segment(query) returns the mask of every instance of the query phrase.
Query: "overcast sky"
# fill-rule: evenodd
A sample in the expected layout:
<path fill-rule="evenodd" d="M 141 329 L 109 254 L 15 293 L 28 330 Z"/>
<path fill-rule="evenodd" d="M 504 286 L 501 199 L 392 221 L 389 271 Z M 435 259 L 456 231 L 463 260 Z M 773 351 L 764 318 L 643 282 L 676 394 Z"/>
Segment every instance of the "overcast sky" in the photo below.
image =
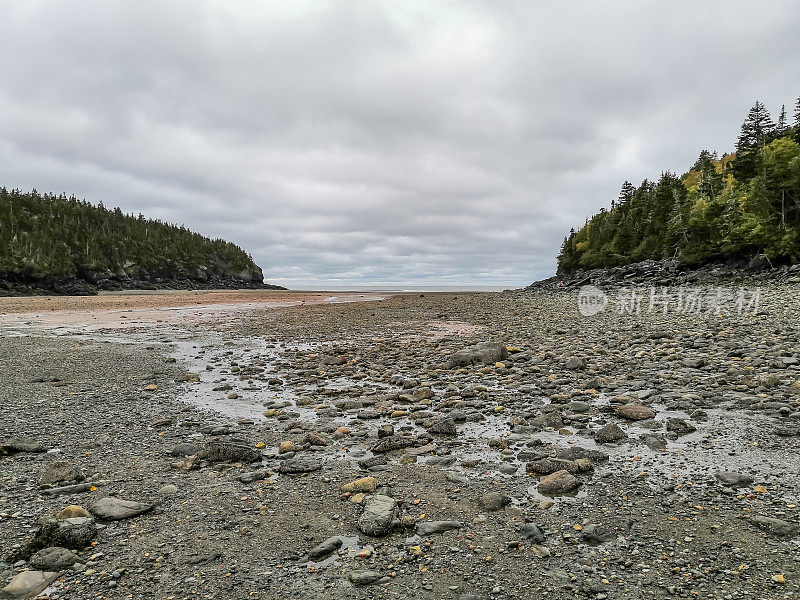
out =
<path fill-rule="evenodd" d="M 615 198 L 623 181 L 658 177 L 662 170 L 686 171 L 702 148 L 730 151 L 747 110 L 759 98 L 774 112 L 800 95 L 800 3 L 795 1 L 658 2 L 398 1 L 309 2 L 111 1 L 0 1 L 0 185 L 69 194 L 178 223 L 213 237 L 223 237 L 249 250 L 269 281 L 297 287 L 422 283 L 432 285 L 523 285 L 554 272 L 556 253 L 566 232 Z"/>

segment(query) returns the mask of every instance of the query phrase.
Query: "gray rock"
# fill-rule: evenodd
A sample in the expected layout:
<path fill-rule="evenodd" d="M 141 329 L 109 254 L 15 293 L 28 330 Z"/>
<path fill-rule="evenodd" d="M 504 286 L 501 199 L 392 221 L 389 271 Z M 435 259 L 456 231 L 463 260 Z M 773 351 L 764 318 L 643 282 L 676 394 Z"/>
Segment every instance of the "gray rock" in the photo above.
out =
<path fill-rule="evenodd" d="M 189 456 L 193 455 L 197 453 L 199 449 L 195 444 L 189 443 L 179 443 L 170 451 L 170 455 L 174 457 L 180 457 Z"/>
<path fill-rule="evenodd" d="M 360 572 L 351 572 L 349 575 L 349 579 L 354 586 L 366 586 L 377 582 L 384 577 L 381 573 L 374 571 L 362 571 Z"/>
<path fill-rule="evenodd" d="M 289 474 L 306 473 L 320 470 L 322 467 L 322 461 L 312 457 L 301 456 L 283 460 L 278 467 L 278 472 L 284 474 Z"/>
<path fill-rule="evenodd" d="M 318 560 L 331 554 L 342 546 L 343 542 L 339 536 L 335 536 L 330 538 L 329 538 L 316 546 L 309 551 L 308 556 L 309 560 Z"/>
<path fill-rule="evenodd" d="M 599 443 L 613 443 L 627 438 L 626 434 L 617 424 L 609 423 L 601 428 L 595 435 L 595 440 Z"/>
<path fill-rule="evenodd" d="M 43 445 L 28 438 L 10 438 L 0 443 L 0 456 L 8 454 L 23 453 L 41 453 L 46 451 L 46 449 Z"/>
<path fill-rule="evenodd" d="M 410 436 L 390 436 L 382 439 L 372 446 L 370 449 L 373 453 L 384 453 L 399 449 L 410 447 L 418 444 L 418 438 Z"/>
<path fill-rule="evenodd" d="M 701 358 L 695 358 L 689 357 L 691 358 L 685 358 L 682 360 L 682 364 L 687 367 L 692 368 L 702 368 L 705 364 L 705 360 Z"/>
<path fill-rule="evenodd" d="M 257 470 L 242 474 L 238 478 L 240 482 L 245 483 L 252 483 L 256 481 L 265 480 L 268 476 L 268 471 L 265 469 L 257 469 Z"/>
<path fill-rule="evenodd" d="M 399 510 L 396 500 L 387 496 L 378 494 L 369 498 L 366 503 L 364 510 L 358 521 L 358 529 L 367 535 L 374 537 L 382 537 L 388 535 L 399 522 L 398 518 Z"/>
<path fill-rule="evenodd" d="M 152 509 L 154 505 L 152 504 L 122 499 L 114 497 L 105 497 L 96 501 L 88 507 L 89 512 L 99 519 L 109 521 L 116 521 L 134 517 L 144 513 Z"/>
<path fill-rule="evenodd" d="M 545 537 L 539 528 L 535 523 L 525 523 L 521 529 L 523 539 L 526 541 L 537 544 L 541 544 L 545 541 Z"/>
<path fill-rule="evenodd" d="M 577 473 L 579 470 L 578 464 L 573 461 L 554 458 L 544 458 L 526 463 L 526 472 L 544 475 L 548 475 L 557 471 L 565 470 L 571 473 Z"/>
<path fill-rule="evenodd" d="M 423 425 L 430 433 L 446 435 L 456 435 L 457 432 L 455 423 L 453 419 L 448 417 L 438 417 L 424 421 Z"/>
<path fill-rule="evenodd" d="M 28 549 L 34 552 L 45 547 L 56 546 L 80 550 L 89 545 L 96 535 L 97 527 L 93 518 L 87 517 L 75 517 L 66 519 L 59 519 L 51 518 L 43 522 L 37 531 Z"/>
<path fill-rule="evenodd" d="M 506 505 L 510 504 L 510 498 L 507 496 L 499 492 L 490 492 L 483 495 L 478 502 L 479 506 L 484 510 L 492 512 L 502 510 Z"/>
<path fill-rule="evenodd" d="M 748 520 L 753 524 L 764 531 L 775 537 L 782 538 L 792 538 L 797 536 L 800 531 L 800 526 L 780 519 L 762 516 L 763 515 L 752 515 Z"/>
<path fill-rule="evenodd" d="M 506 462 L 504 462 L 498 467 L 498 471 L 504 474 L 509 475 L 514 475 L 518 470 L 518 466 L 514 464 Z"/>
<path fill-rule="evenodd" d="M 446 478 L 449 482 L 454 483 L 458 485 L 465 485 L 469 483 L 469 478 L 456 472 L 448 471 L 446 474 Z"/>
<path fill-rule="evenodd" d="M 449 368 L 455 368 L 467 366 L 475 364 L 493 364 L 508 358 L 508 351 L 504 344 L 492 342 L 483 342 L 469 348 L 458 351 L 452 354 L 448 362 Z"/>
<path fill-rule="evenodd" d="M 566 406 L 566 408 L 574 413 L 581 414 L 585 414 L 591 412 L 591 405 L 587 402 L 576 400 L 571 400 Z"/>
<path fill-rule="evenodd" d="M 558 429 L 562 428 L 564 425 L 561 413 L 556 411 L 552 411 L 536 417 L 529 422 L 531 426 L 537 429 L 553 428 Z"/>
<path fill-rule="evenodd" d="M 257 449 L 249 447 L 245 445 L 226 442 L 209 442 L 203 449 L 196 453 L 198 459 L 214 463 L 222 462 L 225 463 L 248 463 L 260 461 L 262 457 L 261 452 Z"/>
<path fill-rule="evenodd" d="M 35 553 L 28 561 L 31 566 L 44 571 L 59 571 L 69 567 L 79 561 L 74 553 L 68 549 L 61 547 L 47 547 Z"/>
<path fill-rule="evenodd" d="M 723 484 L 730 487 L 744 487 L 753 483 L 754 478 L 748 475 L 741 474 L 734 471 L 723 471 L 716 473 L 715 477 Z"/>
<path fill-rule="evenodd" d="M 598 545 L 609 541 L 613 536 L 611 532 L 606 529 L 594 524 L 584 525 L 580 533 L 582 540 L 591 545 Z"/>
<path fill-rule="evenodd" d="M 669 431 L 677 433 L 680 435 L 684 435 L 696 431 L 696 427 L 684 420 L 677 418 L 671 417 L 667 419 L 666 428 Z"/>
<path fill-rule="evenodd" d="M 650 433 L 645 433 L 640 436 L 640 438 L 650 449 L 655 450 L 664 450 L 666 447 L 666 439 L 661 435 Z"/>
<path fill-rule="evenodd" d="M 571 357 L 564 362 L 564 368 L 570 370 L 580 370 L 585 369 L 588 365 L 588 360 L 584 357 Z"/>
<path fill-rule="evenodd" d="M 32 598 L 39 594 L 58 578 L 59 572 L 37 571 L 28 570 L 20 573 L 11 580 L 8 585 L 0 590 L 0 597 L 7 598 Z"/>
<path fill-rule="evenodd" d="M 448 520 L 446 521 L 424 521 L 417 524 L 416 532 L 419 536 L 424 537 L 445 532 L 451 530 L 463 528 L 463 523 L 459 521 Z"/>
<path fill-rule="evenodd" d="M 41 494 L 44 495 L 53 496 L 65 494 L 72 494 L 90 491 L 93 484 L 88 482 L 86 483 L 82 483 L 53 487 L 41 490 Z"/>
<path fill-rule="evenodd" d="M 82 472 L 67 461 L 57 461 L 50 464 L 43 473 L 40 479 L 40 485 L 53 485 L 61 483 L 70 483 L 83 481 L 86 478 Z"/>
<path fill-rule="evenodd" d="M 604 462 L 609 460 L 609 455 L 601 451 L 577 446 L 572 446 L 572 447 L 559 451 L 555 456 L 560 459 L 574 461 L 583 458 L 590 459 L 592 462 L 597 463 Z"/>

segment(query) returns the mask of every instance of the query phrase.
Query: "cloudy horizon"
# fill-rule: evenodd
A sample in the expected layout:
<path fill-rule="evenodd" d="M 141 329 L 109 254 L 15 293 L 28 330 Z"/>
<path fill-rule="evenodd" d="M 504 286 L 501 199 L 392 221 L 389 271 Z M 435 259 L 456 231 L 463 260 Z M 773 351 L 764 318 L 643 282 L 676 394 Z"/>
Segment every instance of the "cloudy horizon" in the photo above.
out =
<path fill-rule="evenodd" d="M 743 117 L 758 98 L 776 117 L 782 103 L 791 115 L 800 92 L 800 5 L 787 1 L 753 3 L 631 2 L 590 3 L 556 7 L 523 2 L 138 2 L 98 1 L 80 2 L 13 2 L 0 5 L 0 186 L 68 194 L 183 225 L 210 237 L 222 237 L 243 247 L 263 269 L 267 281 L 293 287 L 336 287 L 376 285 L 519 286 L 552 274 L 563 235 L 615 198 L 622 182 L 657 178 L 663 170 L 686 171 L 702 149 L 731 152 Z"/>

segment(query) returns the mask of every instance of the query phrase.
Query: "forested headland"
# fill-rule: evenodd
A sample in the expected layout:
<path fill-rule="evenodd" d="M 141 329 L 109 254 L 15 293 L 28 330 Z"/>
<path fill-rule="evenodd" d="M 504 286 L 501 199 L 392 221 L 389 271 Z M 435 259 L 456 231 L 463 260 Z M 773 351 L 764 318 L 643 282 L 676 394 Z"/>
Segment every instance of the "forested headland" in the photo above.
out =
<path fill-rule="evenodd" d="M 184 227 L 123 213 L 118 207 L 112 210 L 73 197 L 0 188 L 0 294 L 40 293 L 91 294 L 98 290 L 133 289 L 163 289 L 277 287 L 263 284 L 263 272 L 247 253 L 237 246 L 222 239 L 210 239 Z"/>
<path fill-rule="evenodd" d="M 742 124 L 734 153 L 720 155 L 704 149 L 689 170 L 681 176 L 669 171 L 663 172 L 657 181 L 644 180 L 638 187 L 626 181 L 609 208 L 602 208 L 578 230 L 573 229 L 565 239 L 558 257 L 559 274 L 568 274 L 579 270 L 615 267 L 647 260 L 673 260 L 684 267 L 696 267 L 715 262 L 764 267 L 797 263 L 800 258 L 800 97 L 790 119 L 784 105 L 776 121 L 761 102 L 756 102 Z"/>

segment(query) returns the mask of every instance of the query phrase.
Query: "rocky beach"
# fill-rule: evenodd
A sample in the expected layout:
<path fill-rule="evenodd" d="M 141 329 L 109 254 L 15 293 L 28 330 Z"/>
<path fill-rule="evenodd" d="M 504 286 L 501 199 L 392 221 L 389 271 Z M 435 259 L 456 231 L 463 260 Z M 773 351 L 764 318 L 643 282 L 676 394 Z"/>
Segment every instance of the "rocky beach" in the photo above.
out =
<path fill-rule="evenodd" d="M 602 282 L 610 302 L 604 311 L 582 315 L 579 287 L 552 284 L 501 293 L 348 294 L 266 292 L 127 295 L 61 299 L 0 299 L 0 584 L 2 597 L 300 599 L 326 598 L 539 599 L 800 598 L 800 339 L 800 284 L 791 272 L 784 277 L 691 282 L 698 304 L 652 304 L 654 287 L 627 289 L 610 280 Z M 731 303 L 708 303 L 722 291 Z M 641 303 L 617 302 L 635 295 Z"/>

